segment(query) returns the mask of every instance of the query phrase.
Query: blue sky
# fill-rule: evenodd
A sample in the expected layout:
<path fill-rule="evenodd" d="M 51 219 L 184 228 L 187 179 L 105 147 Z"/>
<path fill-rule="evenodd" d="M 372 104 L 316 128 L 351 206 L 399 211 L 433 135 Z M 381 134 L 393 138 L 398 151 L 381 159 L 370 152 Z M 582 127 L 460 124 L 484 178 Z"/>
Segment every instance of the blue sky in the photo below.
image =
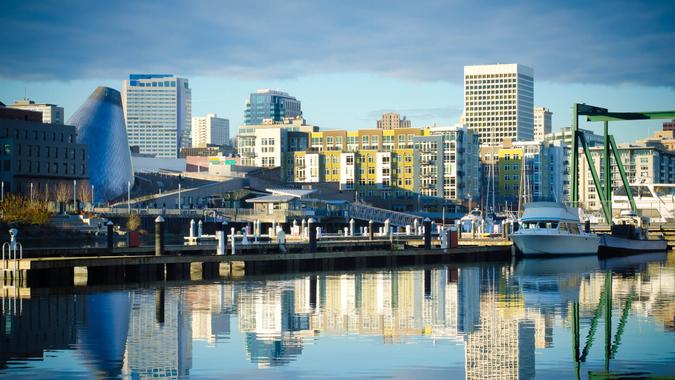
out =
<path fill-rule="evenodd" d="M 0 23 L 0 101 L 10 103 L 27 93 L 31 99 L 63 105 L 69 117 L 98 84 L 118 88 L 129 73 L 167 72 L 189 78 L 193 92 L 193 115 L 215 112 L 230 119 L 233 133 L 241 122 L 245 97 L 258 88 L 282 89 L 301 99 L 306 120 L 325 129 L 373 127 L 379 113 L 392 110 L 405 114 L 417 125 L 455 123 L 461 113 L 463 65 L 518 62 L 535 68 L 535 104 L 550 107 L 554 113 L 554 129 L 570 125 L 570 105 L 575 102 L 603 105 L 613 110 L 662 110 L 675 108 L 675 1 L 636 2 L 632 1 L 593 2 L 409 1 L 330 2 L 326 1 L 186 2 L 163 1 L 71 2 L 3 0 Z M 660 128 L 661 121 L 619 124 L 612 129 L 620 142 L 639 138 Z"/>

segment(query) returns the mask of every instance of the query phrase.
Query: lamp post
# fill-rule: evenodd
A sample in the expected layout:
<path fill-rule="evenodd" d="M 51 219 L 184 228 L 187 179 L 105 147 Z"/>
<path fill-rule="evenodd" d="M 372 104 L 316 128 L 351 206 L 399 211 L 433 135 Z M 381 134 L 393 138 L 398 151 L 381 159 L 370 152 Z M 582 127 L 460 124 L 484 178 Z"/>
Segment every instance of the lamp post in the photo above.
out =
<path fill-rule="evenodd" d="M 34 198 L 33 193 L 34 195 L 34 189 L 32 181 L 30 184 L 30 197 L 31 203 L 33 202 Z"/>
<path fill-rule="evenodd" d="M 74 210 L 77 211 L 77 207 L 76 192 L 76 180 L 73 180 L 73 202 Z"/>
<path fill-rule="evenodd" d="M 130 190 L 131 188 L 130 181 L 128 181 L 127 186 L 128 199 L 127 206 L 129 216 L 131 214 L 130 197 Z"/>
<path fill-rule="evenodd" d="M 94 186 L 92 183 L 91 188 L 91 200 L 92 210 L 95 206 L 94 199 Z"/>
<path fill-rule="evenodd" d="M 178 208 L 180 214 L 181 204 L 181 185 L 179 182 L 178 189 Z"/>
<path fill-rule="evenodd" d="M 1 200 L 4 201 L 4 190 L 5 184 L 4 186 L 4 181 L 2 181 L 1 184 Z"/>

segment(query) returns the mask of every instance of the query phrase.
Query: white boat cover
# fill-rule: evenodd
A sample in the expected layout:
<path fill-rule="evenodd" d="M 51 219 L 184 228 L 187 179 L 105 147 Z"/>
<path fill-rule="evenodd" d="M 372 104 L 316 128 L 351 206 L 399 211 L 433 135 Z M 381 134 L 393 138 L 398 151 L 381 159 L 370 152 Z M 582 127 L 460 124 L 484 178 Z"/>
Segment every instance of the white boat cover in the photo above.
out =
<path fill-rule="evenodd" d="M 544 220 L 559 221 L 566 221 L 579 222 L 579 214 L 578 209 L 572 208 L 560 203 L 550 202 L 533 202 L 525 205 L 522 220 L 523 222 L 530 221 L 540 221 Z"/>

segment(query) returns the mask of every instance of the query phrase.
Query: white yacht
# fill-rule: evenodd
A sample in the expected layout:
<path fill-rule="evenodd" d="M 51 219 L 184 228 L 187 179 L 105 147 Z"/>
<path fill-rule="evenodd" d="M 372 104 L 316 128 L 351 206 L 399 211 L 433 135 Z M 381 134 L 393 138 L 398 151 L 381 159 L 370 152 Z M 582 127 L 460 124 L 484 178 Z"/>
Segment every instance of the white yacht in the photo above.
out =
<path fill-rule="evenodd" d="M 643 178 L 630 186 L 636 205 L 642 217 L 648 217 L 651 223 L 667 223 L 675 221 L 675 184 L 657 183 L 653 183 L 648 179 Z M 631 208 L 625 187 L 619 187 L 612 193 L 612 210 L 625 210 Z"/>
<path fill-rule="evenodd" d="M 512 240 L 523 255 L 568 255 L 597 254 L 600 241 L 600 237 L 596 234 L 585 232 L 580 222 L 578 210 L 556 202 L 533 202 L 525 205 L 522 217 L 520 229 L 511 235 Z"/>

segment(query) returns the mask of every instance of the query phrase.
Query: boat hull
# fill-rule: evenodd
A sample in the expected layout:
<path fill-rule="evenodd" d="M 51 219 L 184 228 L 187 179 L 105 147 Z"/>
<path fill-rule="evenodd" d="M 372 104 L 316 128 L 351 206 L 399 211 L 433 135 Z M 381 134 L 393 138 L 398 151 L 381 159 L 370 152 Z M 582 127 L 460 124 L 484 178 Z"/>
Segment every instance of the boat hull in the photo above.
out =
<path fill-rule="evenodd" d="M 599 253 L 604 255 L 629 254 L 644 252 L 666 252 L 668 247 L 666 240 L 637 240 L 608 235 L 601 235 L 601 240 L 599 249 Z"/>
<path fill-rule="evenodd" d="M 525 256 L 546 256 L 579 255 L 593 255 L 597 254 L 600 241 L 600 237 L 595 235 L 580 235 L 546 234 L 512 234 L 512 240 L 520 252 Z"/>

